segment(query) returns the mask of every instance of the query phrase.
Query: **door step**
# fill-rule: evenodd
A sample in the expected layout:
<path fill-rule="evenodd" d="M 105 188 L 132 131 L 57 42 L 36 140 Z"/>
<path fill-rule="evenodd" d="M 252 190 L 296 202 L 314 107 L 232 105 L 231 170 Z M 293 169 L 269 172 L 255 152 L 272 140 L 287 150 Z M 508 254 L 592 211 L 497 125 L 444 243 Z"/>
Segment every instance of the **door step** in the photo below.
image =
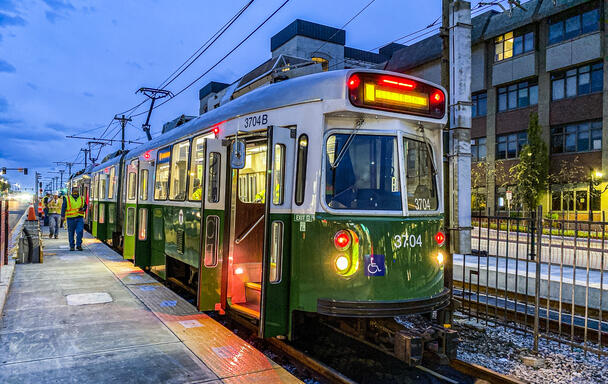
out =
<path fill-rule="evenodd" d="M 245 291 L 246 303 L 257 306 L 259 308 L 261 301 L 261 284 L 253 282 L 245 282 Z"/>
<path fill-rule="evenodd" d="M 240 304 L 231 304 L 230 306 L 231 310 L 233 310 L 253 319 L 258 319 L 259 321 L 260 316 L 260 312 L 255 308 L 259 308 L 259 306 L 256 306 L 249 303 L 242 303 Z"/>

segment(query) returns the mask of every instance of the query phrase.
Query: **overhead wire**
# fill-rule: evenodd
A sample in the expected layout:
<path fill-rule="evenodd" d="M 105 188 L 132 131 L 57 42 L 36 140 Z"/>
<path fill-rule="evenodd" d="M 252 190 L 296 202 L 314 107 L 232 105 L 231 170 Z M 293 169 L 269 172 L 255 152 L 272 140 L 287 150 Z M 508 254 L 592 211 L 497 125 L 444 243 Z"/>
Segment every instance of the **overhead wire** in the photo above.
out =
<path fill-rule="evenodd" d="M 286 0 L 277 8 L 262 22 L 252 31 L 234 47 L 227 53 L 218 61 L 209 68 L 202 74 L 192 81 L 171 97 L 165 100 L 159 104 L 155 105 L 153 109 L 159 108 L 161 106 L 172 100 L 188 89 L 220 64 L 243 44 L 254 34 L 261 28 L 288 3 L 290 2 L 290 0 Z M 133 115 L 134 117 L 142 115 L 148 112 L 142 112 L 137 114 Z"/>
<path fill-rule="evenodd" d="M 189 58 L 161 84 L 158 88 L 163 89 L 165 88 L 179 77 L 186 70 L 220 38 L 238 19 L 252 4 L 256 0 L 251 0 L 243 6 L 238 12 L 211 37 Z M 171 78 L 178 70 L 179 72 L 172 78 Z M 189 63 L 185 65 L 190 59 L 192 59 Z"/>
<path fill-rule="evenodd" d="M 404 45 L 414 42 L 419 39 L 429 37 L 427 36 L 439 31 L 442 27 L 436 26 L 441 19 L 441 15 L 431 23 L 424 27 L 409 33 L 391 41 L 377 46 L 368 51 L 374 51 L 390 44 L 399 42 Z M 509 0 L 499 0 L 491 4 L 482 5 L 482 1 L 478 2 L 477 6 L 475 6 L 471 13 L 478 15 L 491 8 L 497 6 L 501 3 Z M 328 67 L 332 69 L 346 62 L 347 58 Z"/>
<path fill-rule="evenodd" d="M 241 16 L 252 4 L 256 0 L 250 0 L 241 8 L 218 30 L 207 40 L 189 57 L 160 84 L 157 88 L 160 89 L 164 89 L 179 77 L 213 45 Z M 140 103 L 129 109 L 119 113 L 120 114 L 129 114 L 129 117 L 132 117 L 134 112 L 142 105 L 149 101 L 149 99 L 143 99 Z"/>
<path fill-rule="evenodd" d="M 330 38 L 323 42 L 316 50 L 311 53 L 311 57 L 314 57 L 314 54 L 321 50 L 327 43 L 327 42 L 332 40 L 337 34 L 338 32 L 342 30 L 347 26 L 362 13 L 377 0 L 372 0 L 369 2 L 353 16 L 340 28 L 335 31 L 330 37 Z"/>

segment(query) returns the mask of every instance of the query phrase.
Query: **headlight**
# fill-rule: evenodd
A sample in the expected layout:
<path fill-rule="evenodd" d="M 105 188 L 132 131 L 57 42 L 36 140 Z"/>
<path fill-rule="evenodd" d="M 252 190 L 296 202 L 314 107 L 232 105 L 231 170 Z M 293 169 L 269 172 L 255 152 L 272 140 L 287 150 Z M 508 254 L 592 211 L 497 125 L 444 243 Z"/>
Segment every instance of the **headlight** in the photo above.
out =
<path fill-rule="evenodd" d="M 335 260 L 335 266 L 339 273 L 343 274 L 349 269 L 350 263 L 349 259 L 344 255 L 339 255 Z"/>
<path fill-rule="evenodd" d="M 441 266 L 443 265 L 444 261 L 444 256 L 442 252 L 438 252 L 436 256 L 437 263 Z"/>

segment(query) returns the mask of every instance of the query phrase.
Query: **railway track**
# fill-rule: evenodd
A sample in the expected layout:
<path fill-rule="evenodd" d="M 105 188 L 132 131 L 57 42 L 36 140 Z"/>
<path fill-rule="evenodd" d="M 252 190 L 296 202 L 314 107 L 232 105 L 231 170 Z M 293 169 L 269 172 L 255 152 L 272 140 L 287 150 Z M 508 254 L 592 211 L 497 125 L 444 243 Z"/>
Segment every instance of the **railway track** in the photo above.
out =
<path fill-rule="evenodd" d="M 293 345 L 279 339 L 273 338 L 265 340 L 259 340 L 275 353 L 279 352 L 284 355 L 296 365 L 302 367 L 318 380 L 324 383 L 339 384 L 366 383 L 407 383 L 411 382 L 434 383 L 448 383 L 453 384 L 476 383 L 479 378 L 491 383 L 506 384 L 524 384 L 520 380 L 501 374 L 486 368 L 459 360 L 452 360 L 450 365 L 441 365 L 431 358 L 429 363 L 410 367 L 383 352 L 374 357 L 379 360 L 391 360 L 390 367 L 393 371 L 400 371 L 391 376 L 380 379 L 376 377 L 363 377 L 340 368 L 336 368 L 334 362 L 328 361 L 322 357 L 314 356 L 301 345 Z M 250 332 L 254 338 L 257 328 L 246 319 L 236 316 L 229 316 L 231 321 L 233 321 Z M 364 343 L 338 330 L 329 328 L 354 343 L 357 343 L 364 348 L 376 348 L 368 343 Z M 367 354 L 363 350 L 350 356 L 354 359 L 360 359 Z M 310 336 L 311 340 L 318 340 L 316 336 Z"/>

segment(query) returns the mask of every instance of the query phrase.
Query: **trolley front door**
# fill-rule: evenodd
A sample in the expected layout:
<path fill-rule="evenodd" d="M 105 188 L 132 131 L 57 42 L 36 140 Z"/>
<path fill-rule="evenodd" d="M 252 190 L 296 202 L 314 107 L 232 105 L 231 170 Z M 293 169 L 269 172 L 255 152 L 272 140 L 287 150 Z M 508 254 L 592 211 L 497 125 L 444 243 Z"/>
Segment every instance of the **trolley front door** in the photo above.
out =
<path fill-rule="evenodd" d="M 123 259 L 134 259 L 135 253 L 135 241 L 137 229 L 137 195 L 138 173 L 139 163 L 138 159 L 133 159 L 127 166 L 127 171 L 125 176 L 126 184 L 125 182 L 126 190 L 123 196 L 118 196 L 118 199 L 124 197 L 124 213 L 123 242 Z"/>
<path fill-rule="evenodd" d="M 266 212 L 263 261 L 262 266 L 262 301 L 259 334 L 262 337 L 284 336 L 288 334 L 289 326 L 290 266 L 291 221 L 290 216 L 293 192 L 293 184 L 295 165 L 295 128 L 270 126 L 268 130 L 268 141 L 267 162 L 268 174 L 272 176 L 266 178 L 266 190 L 271 192 L 266 194 Z"/>
<path fill-rule="evenodd" d="M 199 280 L 197 300 L 198 309 L 202 311 L 211 310 L 221 310 L 221 305 L 222 251 L 223 231 L 225 220 L 225 212 L 227 152 L 227 148 L 222 144 L 222 140 L 214 139 L 205 139 L 204 178 L 201 211 L 201 252 L 199 262 Z"/>

